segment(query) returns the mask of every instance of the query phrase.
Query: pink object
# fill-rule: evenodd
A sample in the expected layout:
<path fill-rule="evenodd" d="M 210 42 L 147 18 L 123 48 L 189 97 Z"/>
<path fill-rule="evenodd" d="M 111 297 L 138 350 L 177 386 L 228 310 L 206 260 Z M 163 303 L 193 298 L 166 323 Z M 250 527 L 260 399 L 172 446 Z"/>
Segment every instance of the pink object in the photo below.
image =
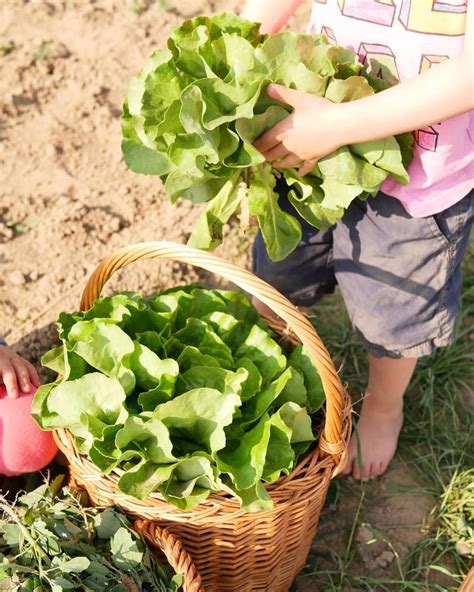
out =
<path fill-rule="evenodd" d="M 357 52 L 364 67 L 370 73 L 391 83 L 410 79 L 448 59 L 459 55 L 463 52 L 465 23 L 467 4 L 473 0 L 315 0 L 309 31 L 314 33 L 325 32 L 330 28 L 333 38 L 340 44 Z M 474 112 L 470 112 L 414 132 L 415 150 L 414 159 L 409 168 L 410 183 L 404 187 L 392 178 L 388 178 L 382 186 L 382 191 L 400 200 L 408 213 L 414 217 L 428 216 L 444 210 L 463 198 L 473 188 L 474 168 Z M 426 97 L 426 104 L 430 102 L 430 97 Z"/>
<path fill-rule="evenodd" d="M 40 470 L 48 464 L 53 459 L 57 452 L 57 447 L 51 433 L 42 431 L 37 425 L 31 416 L 31 405 L 34 393 L 21 393 L 17 399 L 12 399 L 7 396 L 5 387 L 1 384 L 0 389 L 0 474 L 7 476 L 12 476 Z"/>

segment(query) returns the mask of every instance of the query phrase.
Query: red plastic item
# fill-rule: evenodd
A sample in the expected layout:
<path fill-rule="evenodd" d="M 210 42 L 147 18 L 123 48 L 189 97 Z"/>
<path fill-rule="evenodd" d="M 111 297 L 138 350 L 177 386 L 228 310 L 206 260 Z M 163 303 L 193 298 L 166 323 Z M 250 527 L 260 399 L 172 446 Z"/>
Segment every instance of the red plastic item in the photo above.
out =
<path fill-rule="evenodd" d="M 37 425 L 31 416 L 31 405 L 35 390 L 30 393 L 21 393 L 17 399 L 12 399 L 7 396 L 6 390 L 2 384 L 0 390 L 0 475 L 13 476 L 40 470 L 45 467 L 56 456 L 57 448 L 51 433 L 42 431 Z"/>

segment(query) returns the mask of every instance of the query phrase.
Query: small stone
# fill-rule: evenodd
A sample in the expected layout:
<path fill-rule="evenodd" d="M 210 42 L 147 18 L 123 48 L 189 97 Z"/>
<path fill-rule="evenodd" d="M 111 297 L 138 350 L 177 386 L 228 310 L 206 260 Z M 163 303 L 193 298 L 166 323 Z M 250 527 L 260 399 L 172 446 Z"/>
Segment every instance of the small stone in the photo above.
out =
<path fill-rule="evenodd" d="M 16 316 L 16 318 L 19 320 L 23 321 L 27 319 L 28 318 L 30 314 L 30 310 L 26 308 L 21 308 L 17 311 Z"/>
<path fill-rule="evenodd" d="M 385 567 L 391 563 L 395 557 L 393 552 L 386 550 L 388 551 L 383 551 L 376 559 L 376 563 L 382 567 Z"/>
<path fill-rule="evenodd" d="M 455 546 L 456 551 L 459 555 L 463 556 L 467 556 L 471 554 L 472 550 L 468 542 L 464 541 L 458 541 Z"/>
<path fill-rule="evenodd" d="M 34 270 L 29 273 L 29 280 L 32 281 L 36 281 L 39 277 L 39 273 L 35 270 Z"/>
<path fill-rule="evenodd" d="M 116 232 L 120 230 L 121 228 L 121 223 L 119 218 L 117 217 L 113 217 L 115 218 L 111 218 L 108 224 L 108 230 L 112 232 Z"/>
<path fill-rule="evenodd" d="M 56 58 L 57 57 L 61 58 L 65 58 L 70 57 L 71 53 L 67 47 L 67 46 L 60 42 L 55 44 L 53 50 Z"/>
<path fill-rule="evenodd" d="M 7 224 L 0 223 L 0 241 L 2 242 L 6 242 L 13 239 L 15 235 L 14 230 L 6 225 Z"/>
<path fill-rule="evenodd" d="M 128 195 L 126 194 L 130 193 L 130 187 L 124 185 L 120 187 L 118 193 L 123 196 Z"/>
<path fill-rule="evenodd" d="M 23 273 L 19 270 L 14 270 L 7 275 L 7 282 L 12 285 L 15 286 L 21 286 L 25 284 L 26 283 L 26 279 Z"/>
<path fill-rule="evenodd" d="M 362 543 L 366 543 L 374 538 L 374 536 L 370 529 L 365 526 L 361 526 L 358 530 L 357 536 L 357 540 Z"/>
<path fill-rule="evenodd" d="M 199 14 L 205 12 L 207 4 L 204 0 L 189 0 L 185 3 L 179 3 L 179 5 L 175 7 L 179 14 L 185 18 L 190 18 Z"/>

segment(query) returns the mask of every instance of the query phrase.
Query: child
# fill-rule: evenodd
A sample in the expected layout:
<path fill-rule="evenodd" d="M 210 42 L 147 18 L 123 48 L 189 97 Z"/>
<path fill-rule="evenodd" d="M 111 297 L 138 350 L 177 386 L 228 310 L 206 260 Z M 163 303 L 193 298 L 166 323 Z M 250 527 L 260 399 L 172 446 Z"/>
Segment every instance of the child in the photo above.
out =
<path fill-rule="evenodd" d="M 405 188 L 389 178 L 376 197 L 352 202 L 341 222 L 327 232 L 320 232 L 302 221 L 303 237 L 298 249 L 284 261 L 274 264 L 268 259 L 261 236 L 257 238 L 253 251 L 254 271 L 282 291 L 299 307 L 311 306 L 323 293 L 333 292 L 336 282 L 340 287 L 351 321 L 365 344 L 369 358 L 368 384 L 358 424 L 361 450 L 361 472 L 357 458 L 357 440 L 351 438 L 348 463 L 344 472 L 364 481 L 382 475 L 394 455 L 403 420 L 403 396 L 414 371 L 418 358 L 452 342 L 454 321 L 459 307 L 461 284 L 461 261 L 468 242 L 473 216 L 473 129 L 468 111 L 474 107 L 474 0 L 449 0 L 438 4 L 428 1 L 315 0 L 310 31 L 324 33 L 333 42 L 357 51 L 365 69 L 380 77 L 401 83 L 370 97 L 338 105 L 323 98 L 273 84 L 268 87 L 268 95 L 293 107 L 293 113 L 256 141 L 256 146 L 276 168 L 295 167 L 304 175 L 323 157 L 343 145 L 368 141 L 414 130 L 415 156 L 409 170 L 411 181 Z M 241 16 L 261 22 L 262 33 L 277 33 L 303 0 L 249 0 Z M 287 208 L 284 183 L 278 182 L 281 207 Z"/>
<path fill-rule="evenodd" d="M 39 470 L 48 464 L 58 452 L 51 433 L 41 431 L 30 415 L 32 397 L 40 383 L 39 377 L 33 365 L 8 348 L 3 340 L 1 340 L 0 351 L 0 475 L 10 476 Z"/>

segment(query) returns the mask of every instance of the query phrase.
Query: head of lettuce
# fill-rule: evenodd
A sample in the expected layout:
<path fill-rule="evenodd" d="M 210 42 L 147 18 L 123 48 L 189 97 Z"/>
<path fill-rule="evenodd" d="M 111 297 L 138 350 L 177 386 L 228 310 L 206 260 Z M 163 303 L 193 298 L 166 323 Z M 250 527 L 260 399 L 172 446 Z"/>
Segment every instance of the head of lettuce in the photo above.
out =
<path fill-rule="evenodd" d="M 298 460 L 317 439 L 312 421 L 325 400 L 320 378 L 303 348 L 299 346 L 286 354 L 248 300 L 241 293 L 188 286 L 169 290 L 149 299 L 126 292 L 97 300 L 88 312 L 62 313 L 57 324 L 61 345 L 45 354 L 42 364 L 58 373 L 57 381 L 39 387 L 32 406 L 33 416 L 44 430 L 68 429 L 74 437 L 79 452 L 86 455 L 105 474 L 119 468 L 122 472 L 118 485 L 124 493 L 140 498 L 158 490 L 167 501 L 184 510 L 193 508 L 215 491 L 229 492 L 248 512 L 272 508 L 272 501 L 263 486 L 292 471 Z"/>
<path fill-rule="evenodd" d="M 301 237 L 301 224 L 292 211 L 317 228 L 325 230 L 337 222 L 354 199 L 363 199 L 376 194 L 382 182 L 390 175 L 402 183 L 408 183 L 406 167 L 411 159 L 411 138 L 409 134 L 343 147 L 319 161 L 308 175 L 301 177 L 293 167 L 281 173 L 289 186 L 288 199 L 291 206 L 281 209 L 275 187 L 275 177 L 271 167 L 253 144 L 257 138 L 289 114 L 292 107 L 268 98 L 266 87 L 272 82 L 321 96 L 335 102 L 344 102 L 370 95 L 384 87 L 384 82 L 365 73 L 354 52 L 328 43 L 325 37 L 288 32 L 268 36 L 259 34 L 258 25 L 230 14 L 222 14 L 211 18 L 199 17 L 186 21 L 172 32 L 165 48 L 156 50 L 149 58 L 140 72 L 131 79 L 122 116 L 122 148 L 126 164 L 133 172 L 161 176 L 167 196 L 174 203 L 179 197 L 199 204 L 206 203 L 190 239 L 190 245 L 204 249 L 214 249 L 223 240 L 223 227 L 240 208 L 258 222 L 270 258 L 275 261 L 283 260 L 294 250 Z"/>

